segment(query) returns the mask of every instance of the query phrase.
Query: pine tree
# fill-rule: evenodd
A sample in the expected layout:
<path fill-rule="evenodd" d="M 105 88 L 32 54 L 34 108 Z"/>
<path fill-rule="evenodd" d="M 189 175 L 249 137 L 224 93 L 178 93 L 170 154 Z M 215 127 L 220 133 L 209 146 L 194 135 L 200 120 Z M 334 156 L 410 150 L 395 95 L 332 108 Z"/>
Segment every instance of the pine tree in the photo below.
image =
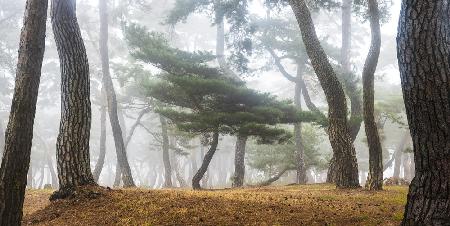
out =
<path fill-rule="evenodd" d="M 27 182 L 27 174 L 30 164 L 30 159 L 33 136 L 34 121 L 43 60 L 45 47 L 45 41 L 46 25 L 48 1 L 27 0 L 23 23 L 23 27 L 20 39 L 19 53 L 16 74 L 15 88 L 12 103 L 9 122 L 7 127 L 6 138 L 0 173 L 0 225 L 5 226 L 15 226 L 21 224 L 23 204 Z"/>
<path fill-rule="evenodd" d="M 155 65 L 164 71 L 159 77 L 160 81 L 145 80 L 138 82 L 147 87 L 147 95 L 174 107 L 162 109 L 157 111 L 173 121 L 181 130 L 201 135 L 208 135 L 212 137 L 209 150 L 206 154 L 202 165 L 193 179 L 193 188 L 200 189 L 200 181 L 206 171 L 218 145 L 219 134 L 226 134 L 237 135 L 241 137 L 256 136 L 260 142 L 267 143 L 286 140 L 288 135 L 285 130 L 275 127 L 280 123 L 289 123 L 303 121 L 312 121 L 318 119 L 314 114 L 296 111 L 295 107 L 285 102 L 276 101 L 276 97 L 249 89 L 242 83 L 229 78 L 219 69 L 208 66 L 207 62 L 215 59 L 213 55 L 203 52 L 189 53 L 170 47 L 161 34 L 147 32 L 142 28 L 134 25 L 127 28 L 126 37 L 131 48 L 131 54 L 141 61 Z"/>

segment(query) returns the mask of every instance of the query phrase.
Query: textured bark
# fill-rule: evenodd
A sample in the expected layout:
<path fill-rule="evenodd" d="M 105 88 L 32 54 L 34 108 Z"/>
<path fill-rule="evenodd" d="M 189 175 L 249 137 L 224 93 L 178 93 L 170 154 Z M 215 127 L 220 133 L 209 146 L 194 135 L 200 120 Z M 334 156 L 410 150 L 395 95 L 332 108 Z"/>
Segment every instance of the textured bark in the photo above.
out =
<path fill-rule="evenodd" d="M 30 163 L 30 158 L 33 136 L 33 130 L 38 92 L 40 81 L 42 64 L 45 47 L 45 39 L 47 12 L 48 1 L 28 0 L 26 3 L 23 26 L 20 38 L 19 51 L 14 92 L 6 135 L 2 164 L 0 170 L 0 225 L 5 226 L 13 226 L 20 225 L 23 213 L 22 210 L 27 182 L 27 175 Z"/>
<path fill-rule="evenodd" d="M 0 156 L 3 156 L 5 138 L 4 129 L 0 118 Z M 1 161 L 2 161 L 0 158 L 0 163 L 1 165 Z"/>
<path fill-rule="evenodd" d="M 359 187 L 358 172 L 358 168 L 355 151 L 350 134 L 347 118 L 347 112 L 346 97 L 339 81 L 324 51 L 316 34 L 315 29 L 310 12 L 304 0 L 288 0 L 293 10 L 302 33 L 302 38 L 312 65 L 317 75 L 326 97 L 329 108 L 328 116 L 329 122 L 328 132 L 330 141 L 332 146 L 335 159 L 335 170 L 336 174 L 335 181 L 337 187 L 344 188 L 348 188 Z"/>
<path fill-rule="evenodd" d="M 248 137 L 246 136 L 239 135 L 238 137 L 237 135 L 237 139 L 235 147 L 235 151 L 234 166 L 235 166 L 234 175 L 232 186 L 233 187 L 242 187 L 244 183 L 245 171 L 245 157 L 246 145 Z"/>
<path fill-rule="evenodd" d="M 409 126 L 412 139 L 415 158 L 415 176 L 411 183 L 404 214 L 403 225 L 447 225 L 450 221 L 450 160 L 449 156 L 450 146 L 450 42 L 450 5 L 448 0 L 403 0 L 399 23 L 397 41 L 398 59 L 401 78 L 401 82 Z"/>
<path fill-rule="evenodd" d="M 88 59 L 75 12 L 75 1 L 71 0 L 52 0 L 51 11 L 52 26 L 56 44 L 60 61 L 61 75 L 61 119 L 59 133 L 57 140 L 57 165 L 60 188 L 50 198 L 51 200 L 68 197 L 72 194 L 75 187 L 85 185 L 91 185 L 95 184 L 91 171 L 89 151 L 89 146 L 91 119 L 90 84 Z"/>
<path fill-rule="evenodd" d="M 364 67 L 362 76 L 363 78 L 363 88 L 364 110 L 364 119 L 365 129 L 369 151 L 369 171 L 368 178 L 366 182 L 366 187 L 370 190 L 381 190 L 383 183 L 383 166 L 382 149 L 374 113 L 374 77 L 380 53 L 381 43 L 381 38 L 379 16 L 379 12 L 377 0 L 368 0 L 368 13 L 370 18 L 371 36 L 371 45 Z"/>
<path fill-rule="evenodd" d="M 169 137 L 168 132 L 167 123 L 166 119 L 162 116 L 160 114 L 160 117 L 162 137 L 163 138 L 162 143 L 163 165 L 164 163 L 164 187 L 171 187 L 173 186 L 171 176 L 172 178 L 172 169 L 170 161 L 170 157 L 169 148 L 170 146 L 169 141 Z"/>
<path fill-rule="evenodd" d="M 341 31 L 342 39 L 341 55 L 340 62 L 345 76 L 348 74 L 352 73 L 350 60 L 351 58 L 351 39 L 352 25 L 351 21 L 353 0 L 343 0 L 342 7 L 342 33 Z M 350 111 L 349 129 L 352 142 L 354 142 L 360 130 L 362 121 L 362 100 L 359 94 L 358 89 L 357 81 L 352 81 L 347 78 L 342 79 L 345 83 L 345 89 L 349 98 L 350 102 Z M 334 178 L 336 177 L 335 166 L 335 157 L 334 155 L 331 161 L 327 176 L 327 183 L 334 183 Z"/>
<path fill-rule="evenodd" d="M 109 63 L 108 36 L 108 17 L 107 0 L 99 0 L 100 28 L 100 43 L 99 41 L 103 77 L 102 81 L 105 89 L 107 100 L 109 117 L 114 139 L 115 146 L 118 163 L 120 168 L 121 178 L 125 187 L 134 187 L 135 185 L 132 175 L 126 152 L 123 133 L 120 125 L 117 110 L 117 105 L 116 94 L 114 88 L 112 79 L 110 75 Z"/>
<path fill-rule="evenodd" d="M 302 123 L 298 123 L 294 125 L 295 144 L 296 148 L 296 183 L 301 184 L 306 184 L 307 182 L 306 169 L 304 158 L 304 148 L 302 138 Z M 294 103 L 298 110 L 302 111 L 302 105 L 301 101 L 302 89 L 300 82 L 295 83 L 295 90 Z M 298 66 L 297 73 L 297 78 L 298 80 L 302 79 L 302 72 L 300 68 L 300 66 Z"/>
<path fill-rule="evenodd" d="M 219 133 L 218 132 L 214 132 L 212 141 L 210 147 L 208 151 L 205 155 L 202 164 L 197 172 L 194 176 L 192 181 L 192 185 L 193 189 L 201 189 L 200 182 L 204 176 L 208 169 L 208 167 L 217 149 L 219 137 Z"/>
<path fill-rule="evenodd" d="M 106 152 L 106 107 L 101 106 L 100 128 L 101 132 L 100 133 L 100 141 L 99 156 L 94 169 L 93 176 L 95 181 L 98 182 L 100 175 L 102 171 L 105 160 Z"/>

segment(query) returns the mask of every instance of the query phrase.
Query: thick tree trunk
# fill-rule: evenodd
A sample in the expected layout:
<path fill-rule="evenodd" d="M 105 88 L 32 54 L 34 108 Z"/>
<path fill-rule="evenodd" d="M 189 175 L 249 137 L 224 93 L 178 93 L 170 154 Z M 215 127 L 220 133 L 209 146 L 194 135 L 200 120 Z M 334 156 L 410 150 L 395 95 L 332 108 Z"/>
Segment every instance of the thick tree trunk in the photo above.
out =
<path fill-rule="evenodd" d="M 172 178 L 172 170 L 170 160 L 169 146 L 170 147 L 169 141 L 169 137 L 168 132 L 167 123 L 166 119 L 162 116 L 160 115 L 161 128 L 163 141 L 162 146 L 164 170 L 164 187 L 168 187 L 169 188 L 173 186 L 171 176 Z"/>
<path fill-rule="evenodd" d="M 130 166 L 128 160 L 124 142 L 124 138 L 121 127 L 119 121 L 117 110 L 117 105 L 116 94 L 114 88 L 112 79 L 110 75 L 109 65 L 108 34 L 108 17 L 107 0 L 99 0 L 100 28 L 100 42 L 99 42 L 102 65 L 103 78 L 102 80 L 106 95 L 108 104 L 108 111 L 115 144 L 116 153 L 124 187 L 134 187 L 135 185 L 132 175 Z"/>
<path fill-rule="evenodd" d="M 341 34 L 342 36 L 341 59 L 340 59 L 343 71 L 343 76 L 342 80 L 344 83 L 344 87 L 349 98 L 350 102 L 351 111 L 349 123 L 349 129 L 352 142 L 354 142 L 360 130 L 361 125 L 362 121 L 362 101 L 358 87 L 357 80 L 353 80 L 346 77 L 352 73 L 351 64 L 351 52 L 352 24 L 351 20 L 352 14 L 352 8 L 353 0 L 343 0 L 342 7 L 342 30 Z M 327 183 L 334 183 L 334 178 L 336 177 L 335 166 L 335 157 L 333 154 L 333 157 L 329 164 L 329 168 L 327 176 Z"/>
<path fill-rule="evenodd" d="M 72 194 L 75 187 L 85 185 L 92 185 L 96 184 L 92 175 L 90 164 L 89 147 L 91 120 L 90 82 L 88 61 L 84 44 L 76 17 L 74 0 L 52 0 L 51 13 L 53 31 L 60 61 L 61 73 L 61 118 L 59 134 L 57 140 L 57 165 L 60 189 L 51 196 L 51 200 L 67 197 Z"/>
<path fill-rule="evenodd" d="M 197 172 L 194 176 L 192 181 L 192 185 L 193 189 L 197 189 L 195 190 L 201 189 L 200 182 L 207 171 L 210 163 L 217 149 L 219 137 L 219 133 L 218 132 L 214 132 L 212 141 L 210 147 L 208 151 L 205 155 L 201 166 Z"/>
<path fill-rule="evenodd" d="M 101 132 L 100 135 L 100 143 L 99 156 L 94 169 L 93 176 L 95 181 L 98 182 L 100 175 L 102 171 L 105 159 L 106 153 L 106 107 L 102 106 L 101 108 L 100 127 Z"/>
<path fill-rule="evenodd" d="M 369 171 L 368 178 L 366 182 L 366 187 L 370 190 L 381 190 L 383 183 L 383 166 L 382 149 L 374 113 L 374 77 L 380 53 L 381 43 L 381 39 L 378 4 L 376 0 L 368 0 L 368 11 L 372 36 L 371 45 L 365 64 L 363 71 L 363 87 L 364 109 L 364 119 L 365 129 L 369 151 Z"/>
<path fill-rule="evenodd" d="M 304 158 L 304 148 L 302 138 L 302 123 L 298 123 L 294 125 L 295 142 L 296 150 L 296 183 L 301 184 L 306 184 L 307 182 L 306 169 Z M 301 97 L 302 93 L 302 87 L 300 83 L 301 82 L 296 82 L 295 87 L 294 105 L 301 111 L 302 109 Z M 297 72 L 297 79 L 302 79 L 302 70 L 300 69 L 300 65 L 298 65 Z"/>
<path fill-rule="evenodd" d="M 0 170 L 0 225 L 5 226 L 12 226 L 21 225 L 21 221 L 23 213 L 22 210 L 27 182 L 27 175 L 30 163 L 30 159 L 33 136 L 33 130 L 38 92 L 40 81 L 42 64 L 45 48 L 45 39 L 47 12 L 48 1 L 27 0 L 20 40 L 19 53 L 16 74 L 15 87 L 7 130 L 2 163 Z"/>
<path fill-rule="evenodd" d="M 306 50 L 326 96 L 329 107 L 328 117 L 329 119 L 329 126 L 328 130 L 330 142 L 332 146 L 335 158 L 335 171 L 336 173 L 335 182 L 338 188 L 350 188 L 359 187 L 358 172 L 358 168 L 355 151 L 350 134 L 347 118 L 347 112 L 346 97 L 339 81 L 324 51 L 316 34 L 314 26 L 309 9 L 304 0 L 288 0 L 293 10 L 302 33 L 303 42 L 305 43 Z"/>
<path fill-rule="evenodd" d="M 235 152 L 234 165 L 235 167 L 233 180 L 232 185 L 232 187 L 242 187 L 244 183 L 245 171 L 245 159 L 246 143 L 248 138 L 249 137 L 240 135 L 236 137 L 238 138 L 237 139 L 235 147 Z"/>
<path fill-rule="evenodd" d="M 398 58 L 405 106 L 414 150 L 416 172 L 410 186 L 402 225 L 447 225 L 450 221 L 450 160 L 449 155 L 450 145 L 450 45 L 448 41 L 450 32 L 450 2 L 446 0 L 403 0 L 400 17 L 397 40 L 398 47 Z"/>

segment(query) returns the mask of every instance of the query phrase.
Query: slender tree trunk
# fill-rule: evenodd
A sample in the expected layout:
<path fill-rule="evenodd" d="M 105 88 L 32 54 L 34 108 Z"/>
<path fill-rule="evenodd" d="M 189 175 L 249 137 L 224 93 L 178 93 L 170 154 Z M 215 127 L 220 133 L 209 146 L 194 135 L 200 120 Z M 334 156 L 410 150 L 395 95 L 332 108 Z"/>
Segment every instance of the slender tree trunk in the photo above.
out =
<path fill-rule="evenodd" d="M 232 187 L 242 187 L 244 183 L 245 171 L 245 155 L 246 143 L 248 138 L 249 137 L 240 135 L 236 137 L 238 138 L 237 139 L 235 147 L 235 153 L 234 164 L 235 166 L 234 175 Z"/>
<path fill-rule="evenodd" d="M 40 81 L 42 64 L 45 48 L 45 37 L 48 1 L 28 0 L 26 6 L 23 22 L 23 26 L 20 38 L 19 51 L 14 92 L 6 135 L 3 157 L 0 170 L 0 225 L 5 226 L 15 226 L 21 225 L 22 211 L 27 180 L 27 173 L 29 168 L 31 151 L 33 136 L 33 130 L 38 92 Z"/>
<path fill-rule="evenodd" d="M 90 164 L 89 147 L 91 120 L 90 82 L 88 61 L 85 48 L 75 11 L 75 0 L 52 0 L 51 10 L 52 26 L 60 61 L 61 73 L 61 116 L 60 129 L 57 141 L 57 165 L 60 188 L 49 198 L 52 200 L 61 198 L 65 198 L 71 195 L 77 186 L 90 185 L 96 184 L 92 175 Z"/>
<path fill-rule="evenodd" d="M 274 176 L 265 181 L 258 184 L 258 186 L 268 186 L 280 179 L 289 169 L 287 168 L 285 168 L 279 172 Z"/>
<path fill-rule="evenodd" d="M 58 188 L 58 182 L 57 175 L 53 166 L 53 162 L 49 153 L 47 151 L 46 153 L 46 157 L 47 165 L 48 165 L 51 177 L 51 182 L 53 190 Z"/>
<path fill-rule="evenodd" d="M 406 143 L 407 143 L 410 136 L 409 133 L 404 135 L 399 144 L 397 147 L 397 149 L 394 154 L 395 158 L 394 163 L 394 167 L 393 178 L 399 179 L 400 177 L 400 170 L 402 163 L 402 155 L 404 155 L 404 151 Z"/>
<path fill-rule="evenodd" d="M 136 129 L 141 123 L 141 121 L 144 115 L 150 112 L 150 108 L 143 108 L 145 109 L 141 110 L 135 122 L 131 127 L 129 132 L 127 136 L 126 135 L 125 148 L 127 149 L 130 142 L 134 134 Z"/>
<path fill-rule="evenodd" d="M 228 65 L 226 61 L 225 52 L 225 34 L 224 17 L 221 13 L 223 12 L 216 12 L 216 19 L 217 25 L 216 23 L 217 28 L 216 37 L 216 53 L 218 62 L 220 67 L 225 73 L 225 75 L 232 79 L 236 81 L 241 81 L 241 80 L 238 75 L 231 70 Z"/>
<path fill-rule="evenodd" d="M 369 172 L 366 187 L 370 190 L 381 190 L 383 183 L 383 166 L 382 149 L 374 113 L 374 77 L 380 53 L 381 43 L 381 39 L 378 4 L 376 0 L 368 0 L 368 11 L 372 36 L 371 45 L 365 64 L 363 71 L 363 86 L 364 108 L 364 118 L 365 130 L 369 148 Z"/>
<path fill-rule="evenodd" d="M 171 177 L 172 175 L 172 170 L 170 160 L 169 145 L 170 147 L 169 141 L 169 137 L 168 132 L 167 123 L 166 119 L 162 116 L 160 115 L 161 128 L 162 132 L 163 143 L 162 146 L 163 155 L 164 173 L 164 187 L 171 187 L 173 186 Z"/>
<path fill-rule="evenodd" d="M 0 156 L 3 156 L 4 147 L 5 143 L 5 138 L 4 129 L 0 118 Z M 3 159 L 0 159 L 0 165 L 2 160 Z"/>
<path fill-rule="evenodd" d="M 27 175 L 27 188 L 32 189 L 34 188 L 34 174 L 32 161 L 31 163 L 30 161 L 29 168 Z"/>
<path fill-rule="evenodd" d="M 304 148 L 302 138 L 302 123 L 298 123 L 294 125 L 295 142 L 296 150 L 296 183 L 301 184 L 306 184 L 307 180 L 306 172 L 306 168 L 304 158 Z M 301 111 L 302 109 L 301 97 L 302 93 L 302 85 L 298 82 L 296 82 L 295 87 L 295 93 L 294 100 L 296 108 Z M 298 80 L 302 79 L 302 69 L 300 69 L 300 65 L 298 65 L 297 72 L 297 78 Z"/>
<path fill-rule="evenodd" d="M 102 106 L 101 108 L 100 127 L 101 132 L 100 135 L 100 145 L 99 156 L 94 169 L 93 176 L 95 181 L 98 182 L 100 175 L 102 171 L 105 160 L 106 152 L 106 107 Z"/>
<path fill-rule="evenodd" d="M 194 176 L 192 181 L 192 185 L 193 189 L 197 189 L 195 190 L 201 189 L 200 182 L 207 171 L 210 163 L 217 149 L 219 137 L 219 133 L 218 132 L 214 132 L 213 134 L 213 138 L 209 149 L 204 158 L 201 166 L 197 172 Z"/>
<path fill-rule="evenodd" d="M 338 188 L 350 188 L 359 187 L 358 172 L 358 168 L 355 151 L 350 134 L 347 118 L 347 110 L 346 97 L 339 81 L 324 51 L 316 34 L 314 26 L 309 9 L 304 0 L 288 0 L 293 10 L 302 33 L 303 42 L 305 43 L 306 50 L 326 96 L 329 107 L 328 117 L 329 119 L 329 125 L 328 130 L 330 142 L 335 156 L 335 171 L 336 173 L 335 182 Z"/>
<path fill-rule="evenodd" d="M 130 166 L 128 160 L 124 142 L 124 138 L 121 127 L 119 121 L 117 110 L 117 105 L 116 94 L 114 88 L 112 79 L 110 75 L 109 65 L 108 34 L 108 17 L 107 0 L 99 0 L 100 28 L 100 41 L 99 45 L 102 64 L 103 80 L 103 85 L 105 89 L 108 105 L 108 109 L 109 117 L 113 134 L 117 157 L 120 170 L 124 187 L 134 187 L 135 185 L 132 175 Z"/>
<path fill-rule="evenodd" d="M 209 168 L 201 180 L 201 187 L 205 188 L 205 186 L 206 188 L 209 180 L 210 171 Z M 201 158 L 204 158 L 205 157 L 205 153 L 203 144 L 201 144 L 201 149 L 200 154 Z M 199 169 L 196 169 L 195 174 L 194 172 L 194 177 L 192 178 L 194 178 L 196 173 L 197 173 Z"/>
<path fill-rule="evenodd" d="M 447 225 L 450 221 L 450 160 L 449 156 L 450 146 L 450 47 L 449 41 L 450 27 L 450 2 L 446 0 L 403 0 L 399 23 L 397 42 L 398 58 L 406 111 L 414 150 L 416 172 L 410 186 L 402 225 Z"/>

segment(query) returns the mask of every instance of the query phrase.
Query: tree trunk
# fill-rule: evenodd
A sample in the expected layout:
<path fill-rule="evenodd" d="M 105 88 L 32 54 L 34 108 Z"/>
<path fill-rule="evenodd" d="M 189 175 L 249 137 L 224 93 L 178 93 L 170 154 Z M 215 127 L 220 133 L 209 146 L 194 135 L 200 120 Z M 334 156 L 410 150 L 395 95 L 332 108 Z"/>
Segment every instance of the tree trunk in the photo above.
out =
<path fill-rule="evenodd" d="M 206 188 L 209 180 L 210 171 L 209 168 L 201 180 L 201 187 L 205 188 L 205 186 Z M 205 153 L 203 144 L 201 144 L 200 149 L 201 147 L 200 155 L 202 160 L 205 156 Z M 192 179 L 194 178 L 196 173 L 197 173 L 199 169 L 196 169 L 195 174 L 194 172 L 194 177 Z"/>
<path fill-rule="evenodd" d="M 307 182 L 306 169 L 304 158 L 304 148 L 302 138 L 302 123 L 298 123 L 294 125 L 295 142 L 296 150 L 296 183 L 301 184 L 306 184 Z M 301 111 L 302 109 L 301 97 L 302 93 L 302 87 L 300 83 L 296 82 L 295 86 L 295 90 L 294 103 L 298 110 Z M 298 65 L 297 72 L 297 79 L 302 79 L 302 70 L 300 69 L 300 65 Z"/>
<path fill-rule="evenodd" d="M 48 1 L 27 0 L 20 40 L 14 92 L 6 135 L 2 164 L 0 170 L 0 225 L 5 226 L 13 226 L 20 225 L 23 213 L 22 210 L 27 182 L 27 175 L 30 163 L 30 159 L 33 136 L 33 130 L 38 92 L 40 81 L 42 64 L 45 48 L 45 38 Z"/>
<path fill-rule="evenodd" d="M 286 172 L 290 169 L 287 168 L 285 168 L 279 172 L 274 176 L 265 181 L 258 184 L 258 186 L 268 186 L 280 179 L 284 174 Z"/>
<path fill-rule="evenodd" d="M 85 185 L 92 185 L 96 184 L 93 177 L 90 166 L 89 145 L 91 121 L 90 85 L 89 68 L 86 52 L 80 29 L 77 20 L 75 10 L 75 1 L 67 0 L 52 0 L 51 10 L 52 26 L 59 57 L 60 61 L 61 75 L 61 118 L 59 134 L 57 140 L 57 165 L 60 188 L 50 198 L 51 200 L 69 197 L 73 192 L 75 187 Z"/>
<path fill-rule="evenodd" d="M 369 172 L 366 187 L 370 190 L 381 190 L 383 183 L 383 166 L 382 149 L 376 122 L 375 123 L 374 110 L 374 77 L 376 70 L 380 53 L 381 43 L 381 38 L 379 18 L 379 13 L 377 0 L 368 0 L 368 9 L 372 38 L 370 47 L 363 71 L 363 87 L 364 109 L 364 115 L 365 129 L 369 151 Z"/>
<path fill-rule="evenodd" d="M 117 158 L 120 169 L 121 174 L 124 187 L 134 187 L 135 185 L 132 175 L 130 166 L 128 160 L 124 142 L 124 138 L 120 124 L 117 112 L 117 105 L 116 94 L 114 88 L 112 79 L 110 75 L 109 65 L 108 40 L 108 17 L 107 0 L 99 0 L 100 28 L 100 42 L 99 42 L 103 76 L 102 82 L 105 89 L 108 105 L 108 109 L 109 117 L 113 134 Z"/>
<path fill-rule="evenodd" d="M 310 12 L 304 0 L 288 0 L 293 10 L 302 33 L 302 38 L 312 65 L 317 75 L 325 94 L 329 108 L 328 116 L 329 120 L 329 126 L 328 130 L 330 142 L 335 156 L 335 171 L 336 173 L 335 182 L 338 188 L 350 188 L 359 187 L 358 172 L 358 168 L 355 151 L 350 134 L 347 118 L 347 110 L 346 97 L 339 81 L 324 51 L 316 34 L 315 29 Z"/>
<path fill-rule="evenodd" d="M 235 147 L 235 155 L 234 162 L 235 168 L 232 187 L 242 187 L 244 183 L 245 169 L 245 157 L 246 143 L 248 138 L 249 137 L 240 135 L 236 137 L 238 138 L 237 139 Z"/>
<path fill-rule="evenodd" d="M 169 188 L 173 186 L 171 177 L 172 175 L 172 170 L 170 160 L 169 145 L 170 147 L 169 141 L 169 137 L 168 132 L 167 123 L 166 119 L 162 116 L 160 115 L 161 128 L 163 141 L 162 146 L 164 170 L 164 187 L 165 187 Z"/>
<path fill-rule="evenodd" d="M 343 0 L 342 5 L 342 32 L 341 63 L 343 71 L 345 76 L 352 73 L 350 58 L 351 60 L 351 52 L 352 24 L 351 20 L 352 14 L 352 8 L 353 0 Z M 358 91 L 358 86 L 355 81 L 350 81 L 350 80 L 346 83 L 350 83 L 346 86 L 347 94 L 351 103 L 351 112 L 349 126 L 350 124 L 350 132 L 353 143 L 354 142 L 360 130 L 362 119 L 362 107 L 361 98 Z M 345 77 L 344 80 L 347 81 Z"/>
<path fill-rule="evenodd" d="M 93 176 L 95 181 L 98 182 L 100 175 L 102 171 L 105 159 L 106 151 L 106 107 L 102 106 L 101 108 L 100 127 L 101 132 L 100 135 L 100 145 L 99 156 L 94 169 Z"/>
<path fill-rule="evenodd" d="M 225 73 L 225 75 L 232 79 L 236 81 L 241 81 L 241 80 L 238 75 L 231 70 L 228 65 L 226 61 L 225 54 L 225 34 L 224 17 L 221 13 L 223 12 L 216 12 L 216 19 L 217 25 L 216 23 L 217 28 L 216 37 L 216 54 L 218 62 L 220 67 Z"/>
<path fill-rule="evenodd" d="M 449 156 L 450 144 L 450 50 L 449 38 L 450 28 L 450 5 L 448 0 L 403 0 L 397 39 L 398 59 L 406 110 L 414 151 L 416 172 L 410 186 L 402 225 L 447 225 L 450 221 L 450 160 Z"/>
<path fill-rule="evenodd" d="M 393 177 L 399 179 L 400 177 L 400 170 L 402 163 L 402 155 L 404 155 L 404 151 L 406 143 L 407 143 L 410 136 L 408 132 L 407 134 L 404 135 L 399 144 L 397 147 L 397 149 L 394 154 L 395 158 L 394 163 L 394 168 Z"/>
<path fill-rule="evenodd" d="M 2 160 L 1 158 L 3 155 L 5 138 L 4 129 L 0 118 L 0 165 Z"/>
<path fill-rule="evenodd" d="M 210 163 L 216 151 L 218 144 L 219 135 L 218 131 L 213 133 L 213 138 L 209 149 L 204 158 L 201 166 L 197 172 L 194 176 L 192 181 L 192 185 L 193 189 L 197 189 L 195 190 L 201 189 L 200 182 L 207 171 Z"/>

